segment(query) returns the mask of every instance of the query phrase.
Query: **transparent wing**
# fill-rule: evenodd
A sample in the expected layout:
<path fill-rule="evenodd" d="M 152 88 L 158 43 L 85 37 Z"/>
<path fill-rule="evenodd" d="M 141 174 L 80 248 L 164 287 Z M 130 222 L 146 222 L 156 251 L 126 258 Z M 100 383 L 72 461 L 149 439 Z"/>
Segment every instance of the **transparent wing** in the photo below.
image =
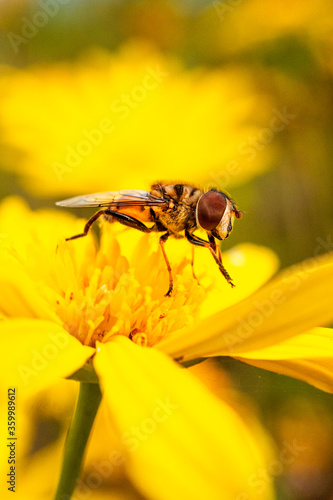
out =
<path fill-rule="evenodd" d="M 56 205 L 64 207 L 104 207 L 137 206 L 159 206 L 164 205 L 168 202 L 163 198 L 153 197 L 149 191 L 133 190 L 122 190 L 120 191 L 115 191 L 79 196 L 56 202 Z"/>

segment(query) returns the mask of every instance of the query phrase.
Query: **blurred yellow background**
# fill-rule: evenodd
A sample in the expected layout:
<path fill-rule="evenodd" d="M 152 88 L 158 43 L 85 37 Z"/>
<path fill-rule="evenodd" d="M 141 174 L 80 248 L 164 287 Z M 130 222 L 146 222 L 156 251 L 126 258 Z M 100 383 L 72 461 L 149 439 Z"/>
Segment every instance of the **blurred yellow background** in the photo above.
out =
<path fill-rule="evenodd" d="M 228 190 L 244 214 L 223 249 L 244 242 L 266 245 L 276 252 L 283 267 L 332 250 L 333 135 L 333 16 L 331 0 L 276 2 L 261 0 L 146 0 L 142 1 L 72 0 L 0 1 L 0 198 L 14 193 L 23 196 L 33 208 L 53 207 L 56 200 L 91 192 L 133 188 L 144 189 L 157 180 L 180 180 Z M 299 382 L 226 359 L 222 365 L 231 378 L 234 389 L 246 394 L 275 441 L 278 453 L 298 442 L 292 461 L 272 466 L 271 475 L 276 479 L 278 498 L 285 500 L 321 500 L 333 498 L 332 403 L 330 396 Z M 46 442 L 58 439 L 45 423 Z M 34 454 L 41 443 L 32 442 L 30 452 Z M 38 426 L 43 416 L 32 416 Z"/>

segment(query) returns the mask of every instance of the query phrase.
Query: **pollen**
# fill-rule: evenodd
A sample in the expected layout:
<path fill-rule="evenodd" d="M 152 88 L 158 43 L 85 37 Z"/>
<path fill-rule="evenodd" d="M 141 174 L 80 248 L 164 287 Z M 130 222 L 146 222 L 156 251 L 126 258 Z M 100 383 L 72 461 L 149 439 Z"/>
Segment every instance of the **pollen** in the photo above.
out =
<path fill-rule="evenodd" d="M 64 328 L 84 345 L 95 346 L 97 341 L 104 343 L 109 341 L 114 335 L 124 335 L 140 346 L 151 347 L 173 332 L 191 324 L 197 316 L 205 291 L 192 276 L 190 259 L 191 253 L 187 247 L 187 255 L 175 254 L 172 266 L 174 281 L 174 289 L 171 297 L 164 296 L 168 286 L 168 273 L 155 236 L 125 230 L 116 235 L 107 223 L 98 247 L 91 234 L 84 238 L 67 242 L 63 239 L 58 241 L 57 250 L 53 249 L 53 258 L 45 258 L 45 249 L 40 248 L 34 257 L 35 263 L 29 255 L 31 276 L 36 280 L 43 279 L 39 286 L 40 292 Z"/>

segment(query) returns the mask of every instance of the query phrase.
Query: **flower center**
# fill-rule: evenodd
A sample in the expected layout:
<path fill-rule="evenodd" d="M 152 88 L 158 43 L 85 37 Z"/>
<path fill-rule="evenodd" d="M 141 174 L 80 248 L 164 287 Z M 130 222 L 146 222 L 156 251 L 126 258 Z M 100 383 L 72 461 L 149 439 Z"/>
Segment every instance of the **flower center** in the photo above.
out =
<path fill-rule="evenodd" d="M 171 332 L 189 325 L 195 319 L 205 291 L 193 278 L 189 258 L 180 254 L 178 263 L 173 266 L 174 290 L 171 297 L 164 296 L 168 288 L 168 273 L 155 237 L 134 233 L 128 231 L 120 234 L 117 240 L 109 225 L 103 233 L 100 248 L 96 250 L 92 238 L 83 238 L 86 242 L 78 241 L 60 242 L 56 256 L 55 279 L 50 283 L 52 290 L 47 295 L 64 327 L 68 332 L 86 345 L 95 346 L 96 341 L 107 342 L 113 335 L 123 335 L 128 337 L 134 342 L 142 346 L 153 346 Z"/>

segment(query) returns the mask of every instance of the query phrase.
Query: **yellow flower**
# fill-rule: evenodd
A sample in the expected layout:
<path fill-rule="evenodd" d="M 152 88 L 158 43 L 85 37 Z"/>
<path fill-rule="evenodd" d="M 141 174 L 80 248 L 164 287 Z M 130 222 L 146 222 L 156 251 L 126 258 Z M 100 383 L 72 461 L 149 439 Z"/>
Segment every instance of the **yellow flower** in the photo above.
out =
<path fill-rule="evenodd" d="M 164 56 L 149 46 L 137 41 L 126 45 L 118 53 L 112 54 L 96 50 L 88 53 L 75 63 L 61 63 L 46 67 L 37 67 L 26 70 L 4 70 L 0 83 L 0 118 L 3 141 L 10 149 L 6 148 L 6 165 L 25 179 L 25 184 L 38 195 L 72 194 L 99 191 L 104 184 L 105 189 L 146 188 L 153 175 L 156 179 L 175 179 L 224 187 L 243 182 L 266 169 L 269 164 L 269 147 L 249 161 L 247 140 L 251 136 L 257 136 L 259 130 L 270 122 L 270 107 L 266 110 L 263 96 L 257 94 L 246 75 L 239 70 L 185 70 L 178 61 Z"/>
<path fill-rule="evenodd" d="M 64 237 L 77 233 L 83 222 L 68 215 L 47 211 L 32 213 L 16 199 L 4 202 L 0 214 L 0 231 L 8 235 L 2 244 L 0 282 L 2 320 L 0 330 L 3 352 L 1 386 L 18 386 L 26 395 L 47 387 L 63 377 L 91 380 L 97 373 L 109 414 L 109 422 L 120 443 L 120 455 L 131 479 L 143 494 L 156 499 L 185 498 L 251 498 L 268 499 L 273 497 L 270 483 L 258 491 L 254 478 L 263 465 L 263 460 L 253 437 L 237 413 L 226 403 L 217 399 L 187 371 L 179 368 L 173 359 L 183 362 L 216 355 L 233 355 L 260 366 L 266 350 L 269 362 L 274 356 L 273 346 L 278 345 L 275 367 L 283 374 L 285 366 L 297 366 L 300 370 L 296 376 L 329 390 L 332 386 L 332 370 L 326 360 L 332 357 L 331 338 L 314 330 L 307 335 L 307 329 L 332 321 L 333 312 L 330 306 L 333 270 L 332 257 L 323 259 L 297 272 L 278 278 L 243 300 L 224 308 L 224 297 L 233 293 L 214 267 L 214 274 L 224 287 L 218 299 L 220 310 L 216 313 L 200 312 L 200 302 L 217 300 L 215 291 L 198 284 L 192 277 L 190 259 L 182 241 L 170 241 L 169 254 L 175 278 L 175 289 L 171 298 L 164 297 L 168 276 L 153 236 L 106 226 L 98 249 L 91 234 L 82 240 L 64 243 Z M 238 248 L 238 258 L 247 280 L 254 280 L 259 287 L 257 267 L 266 268 L 268 278 L 277 264 L 270 251 L 259 250 L 256 264 L 246 269 L 246 250 Z M 198 251 L 199 280 L 210 256 Z M 309 348 L 314 337 L 318 341 L 315 351 Z M 235 270 L 230 258 L 230 275 Z M 247 293 L 254 292 L 252 284 Z"/>

